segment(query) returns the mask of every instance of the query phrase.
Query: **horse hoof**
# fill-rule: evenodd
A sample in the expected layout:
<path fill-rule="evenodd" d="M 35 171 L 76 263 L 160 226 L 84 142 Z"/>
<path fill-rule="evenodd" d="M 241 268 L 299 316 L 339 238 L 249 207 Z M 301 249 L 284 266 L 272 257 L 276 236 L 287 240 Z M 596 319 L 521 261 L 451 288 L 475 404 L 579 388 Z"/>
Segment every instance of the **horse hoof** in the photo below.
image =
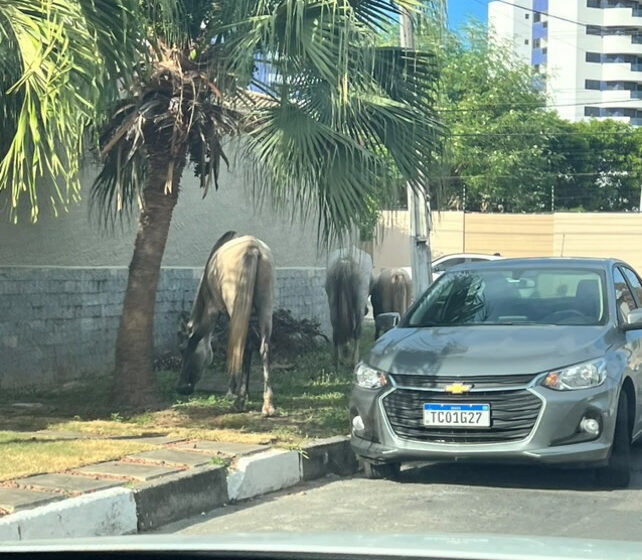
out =
<path fill-rule="evenodd" d="M 262 410 L 262 416 L 265 417 L 269 417 L 274 415 L 275 414 L 275 410 L 273 406 L 266 407 L 264 406 Z"/>

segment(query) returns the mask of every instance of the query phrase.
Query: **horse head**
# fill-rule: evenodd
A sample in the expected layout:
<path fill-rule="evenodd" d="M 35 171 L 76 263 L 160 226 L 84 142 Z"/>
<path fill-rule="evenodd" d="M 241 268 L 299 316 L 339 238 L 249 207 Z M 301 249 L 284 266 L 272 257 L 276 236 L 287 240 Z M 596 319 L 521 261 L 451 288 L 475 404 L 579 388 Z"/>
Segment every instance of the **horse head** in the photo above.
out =
<path fill-rule="evenodd" d="M 186 314 L 182 314 L 179 320 L 178 337 L 179 343 L 179 347 L 182 357 L 182 366 L 181 371 L 176 389 L 178 393 L 186 395 L 192 394 L 195 386 L 201 378 L 203 370 L 213 362 L 213 354 L 211 346 L 211 334 L 203 338 L 197 336 L 193 321 L 189 320 Z"/>

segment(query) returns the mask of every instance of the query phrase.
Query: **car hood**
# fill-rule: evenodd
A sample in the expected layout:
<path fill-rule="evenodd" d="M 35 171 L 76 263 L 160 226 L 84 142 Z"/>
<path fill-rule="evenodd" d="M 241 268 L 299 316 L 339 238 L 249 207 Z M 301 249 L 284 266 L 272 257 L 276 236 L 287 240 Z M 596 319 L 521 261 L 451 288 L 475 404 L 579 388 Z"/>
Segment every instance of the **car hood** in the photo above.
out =
<path fill-rule="evenodd" d="M 609 346 L 613 344 L 617 335 L 610 326 L 513 326 L 486 325 L 482 326 L 415 328 L 397 328 L 387 332 L 375 345 L 365 361 L 371 366 L 393 374 L 458 375 L 533 374 L 603 356 Z"/>
<path fill-rule="evenodd" d="M 524 536 L 471 535 L 464 534 L 438 535 L 333 533 L 335 534 L 242 534 L 195 537 L 182 534 L 170 535 L 159 535 L 41 541 L 28 541 L 17 543 L 0 543 L 0 554 L 12 553 L 27 558 L 36 553 L 66 553 L 73 552 L 92 553 L 92 558 L 113 557 L 113 552 L 127 553 L 128 558 L 149 558 L 149 553 L 172 553 L 173 558 L 227 558 L 231 557 L 272 559 L 305 558 L 316 559 L 344 557 L 369 559 L 376 558 L 401 558 L 489 560 L 497 559 L 526 560 L 598 559 L 619 560 L 639 559 L 642 552 L 642 544 L 633 542 Z"/>

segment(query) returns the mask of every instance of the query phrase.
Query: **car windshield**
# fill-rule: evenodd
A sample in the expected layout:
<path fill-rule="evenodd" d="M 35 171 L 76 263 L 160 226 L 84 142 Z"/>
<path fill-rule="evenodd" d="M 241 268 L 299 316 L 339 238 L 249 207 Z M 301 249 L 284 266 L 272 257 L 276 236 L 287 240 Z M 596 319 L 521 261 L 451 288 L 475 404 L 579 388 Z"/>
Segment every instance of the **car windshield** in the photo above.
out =
<path fill-rule="evenodd" d="M 407 319 L 406 326 L 417 327 L 440 326 L 532 324 L 537 325 L 596 325 L 605 322 L 607 312 L 604 303 L 603 277 L 598 271 L 566 269 L 568 268 L 538 270 L 506 267 L 501 269 L 452 271 L 446 274 L 427 291 Z"/>

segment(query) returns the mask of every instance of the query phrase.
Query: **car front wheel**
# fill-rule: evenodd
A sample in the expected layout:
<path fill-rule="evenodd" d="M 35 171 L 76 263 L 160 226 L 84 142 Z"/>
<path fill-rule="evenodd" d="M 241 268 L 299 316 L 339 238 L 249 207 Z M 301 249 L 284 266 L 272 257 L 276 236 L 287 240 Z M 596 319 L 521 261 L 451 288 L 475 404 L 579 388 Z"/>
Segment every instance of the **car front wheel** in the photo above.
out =
<path fill-rule="evenodd" d="M 630 481 L 631 459 L 631 436 L 628 423 L 629 410 L 629 405 L 627 395 L 622 391 L 619 399 L 614 437 L 607 466 L 597 470 L 597 481 L 600 486 L 608 488 L 624 488 L 628 486 Z"/>

